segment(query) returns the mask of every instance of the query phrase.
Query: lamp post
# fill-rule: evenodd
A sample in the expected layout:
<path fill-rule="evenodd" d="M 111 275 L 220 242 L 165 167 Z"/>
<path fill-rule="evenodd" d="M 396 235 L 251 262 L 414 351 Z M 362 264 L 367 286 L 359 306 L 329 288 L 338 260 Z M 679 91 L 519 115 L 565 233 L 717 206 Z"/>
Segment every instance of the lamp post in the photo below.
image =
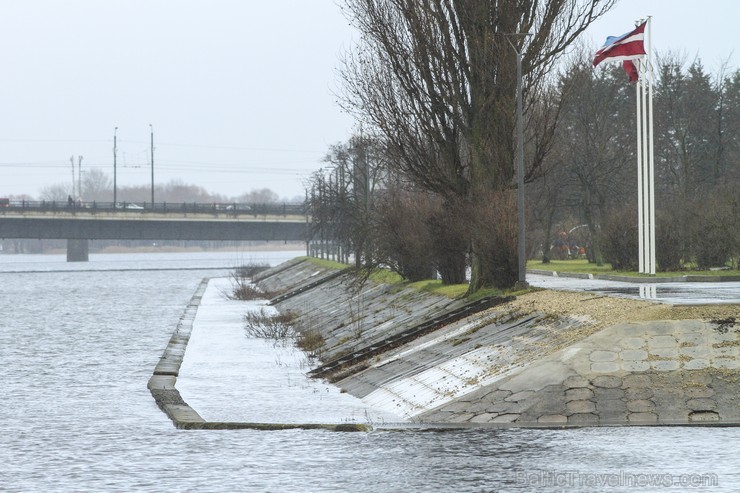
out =
<path fill-rule="evenodd" d="M 526 280 L 526 259 L 525 236 L 525 223 L 524 176 L 523 151 L 524 134 L 523 129 L 523 113 L 522 68 L 522 54 L 510 40 L 509 42 L 516 54 L 517 66 L 516 65 L 517 87 L 516 114 L 517 118 L 517 202 L 518 226 L 518 280 L 516 284 L 517 289 L 524 289 L 528 288 L 528 284 Z M 528 36 L 528 33 L 517 33 L 516 36 Z"/>
<path fill-rule="evenodd" d="M 151 197 L 152 211 L 154 208 L 154 156 L 153 133 L 153 129 L 152 124 L 149 124 L 150 128 L 150 136 L 151 140 L 150 142 L 151 158 Z"/>
<path fill-rule="evenodd" d="M 113 206 L 115 210 L 117 201 L 117 128 L 119 127 L 114 127 L 113 163 Z"/>

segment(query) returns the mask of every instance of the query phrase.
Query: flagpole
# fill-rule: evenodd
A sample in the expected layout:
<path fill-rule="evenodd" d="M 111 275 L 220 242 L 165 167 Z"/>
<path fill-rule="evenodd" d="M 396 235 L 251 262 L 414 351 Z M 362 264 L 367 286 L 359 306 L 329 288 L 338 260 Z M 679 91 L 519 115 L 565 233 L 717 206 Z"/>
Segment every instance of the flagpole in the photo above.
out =
<path fill-rule="evenodd" d="M 643 186 L 642 171 L 643 167 L 642 160 L 642 122 L 641 109 L 642 91 L 641 60 L 636 60 L 638 71 L 638 79 L 636 83 L 636 112 L 637 156 L 637 177 L 638 199 L 638 258 L 639 262 L 638 269 L 640 273 L 644 272 L 644 236 L 643 213 Z"/>
<path fill-rule="evenodd" d="M 649 221 L 650 227 L 649 231 L 650 263 L 649 274 L 656 275 L 656 246 L 655 231 L 656 227 L 655 220 L 655 195 L 654 172 L 653 109 L 653 81 L 654 75 L 652 61 L 652 42 L 651 38 L 652 30 L 652 16 L 648 16 L 647 26 L 648 38 L 647 60 L 648 82 L 648 97 L 649 127 L 648 132 L 649 144 L 648 157 L 649 165 L 648 169 L 649 181 L 648 185 L 649 189 Z"/>
<path fill-rule="evenodd" d="M 642 208 L 641 212 L 643 219 L 643 245 L 642 243 L 644 262 L 644 266 L 643 273 L 649 273 L 650 268 L 649 263 L 650 256 L 649 237 L 649 195 L 648 191 L 649 187 L 649 162 L 648 153 L 649 143 L 647 97 L 649 81 L 647 75 L 647 67 L 645 61 L 642 64 L 642 75 L 645 79 L 641 86 L 642 90 L 641 94 L 642 116 L 642 141 L 643 145 L 642 152 Z"/>

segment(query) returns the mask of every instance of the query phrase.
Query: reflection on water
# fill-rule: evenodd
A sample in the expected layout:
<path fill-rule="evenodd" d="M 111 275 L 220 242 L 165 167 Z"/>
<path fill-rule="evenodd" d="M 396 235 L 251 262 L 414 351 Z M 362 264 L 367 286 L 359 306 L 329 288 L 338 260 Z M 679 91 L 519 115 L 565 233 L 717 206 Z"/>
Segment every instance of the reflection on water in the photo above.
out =
<path fill-rule="evenodd" d="M 740 490 L 736 451 L 740 428 L 588 428 L 572 430 L 493 429 L 439 432 L 397 431 L 347 434 L 318 431 L 177 431 L 155 404 L 145 385 L 183 310 L 202 277 L 223 275 L 221 270 L 208 270 L 210 263 L 224 262 L 228 257 L 194 259 L 175 254 L 166 259 L 125 255 L 89 266 L 152 265 L 205 269 L 201 271 L 162 271 L 54 272 L 46 258 L 7 261 L 14 257 L 0 255 L 0 325 L 0 491 L 320 491 L 341 492 L 440 491 L 596 491 L 608 489 L 584 482 L 601 474 L 622 485 L 633 474 L 659 474 L 678 479 L 687 474 L 716 474 L 720 491 Z M 45 270 L 49 273 L 10 273 L 21 262 L 24 271 Z M 674 487 L 674 491 L 705 491 L 709 489 Z M 635 491 L 634 487 L 616 487 L 607 491 Z M 69 264 L 57 262 L 55 268 L 66 270 Z M 563 487 L 563 477 L 572 482 Z"/>
<path fill-rule="evenodd" d="M 646 285 L 639 285 L 639 294 L 640 298 L 651 300 L 657 300 L 657 286 L 654 284 L 650 284 Z"/>

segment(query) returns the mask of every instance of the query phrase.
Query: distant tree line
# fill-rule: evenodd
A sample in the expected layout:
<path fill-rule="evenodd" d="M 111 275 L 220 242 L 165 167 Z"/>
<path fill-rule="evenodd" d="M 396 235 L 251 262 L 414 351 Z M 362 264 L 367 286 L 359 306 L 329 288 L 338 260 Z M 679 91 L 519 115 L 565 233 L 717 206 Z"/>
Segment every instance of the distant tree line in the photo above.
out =
<path fill-rule="evenodd" d="M 155 198 L 156 202 L 187 203 L 228 203 L 273 204 L 281 201 L 279 195 L 269 188 L 253 189 L 240 195 L 232 197 L 210 192 L 201 186 L 187 183 L 177 178 L 164 184 L 155 184 Z M 111 176 L 95 167 L 84 172 L 81 179 L 81 190 L 76 192 L 79 198 L 88 204 L 94 201 L 105 202 L 111 202 L 113 198 L 113 186 Z M 142 203 L 151 201 L 151 185 L 132 185 L 122 186 L 118 185 L 116 192 L 117 202 L 137 202 Z M 66 202 L 67 198 L 73 194 L 71 185 L 67 183 L 59 183 L 44 188 L 40 191 L 39 200 Z M 283 198 L 284 202 L 302 201 L 301 197 L 288 200 Z M 31 196 L 15 197 L 15 199 L 23 199 L 32 200 Z"/>
<path fill-rule="evenodd" d="M 417 128 L 409 128 L 401 118 L 388 124 L 409 144 L 390 138 L 382 129 L 352 137 L 348 142 L 331 147 L 325 160 L 326 166 L 308 182 L 307 201 L 312 215 L 312 233 L 317 252 L 347 260 L 352 254 L 358 267 L 388 266 L 409 280 L 427 279 L 437 273 L 446 284 L 464 282 L 466 270 L 473 266 L 475 254 L 484 256 L 496 286 L 513 285 L 516 266 L 516 212 L 511 175 L 499 186 L 471 196 L 457 194 L 455 180 L 471 180 L 467 170 L 446 167 L 444 156 L 459 156 L 462 149 L 443 149 L 443 143 L 455 148 L 464 138 L 453 128 L 449 137 L 439 133 L 433 143 L 413 142 L 413 136 L 428 135 Z M 575 57 L 559 75 L 537 86 L 537 95 L 528 98 L 525 141 L 528 259 L 584 256 L 596 263 L 610 262 L 615 269 L 637 270 L 637 185 L 635 107 L 635 91 L 620 66 L 593 71 L 588 54 Z M 657 59 L 654 91 L 657 240 L 658 270 L 737 266 L 740 222 L 740 71 L 723 68 L 709 75 L 699 60 L 689 64 L 671 55 Z M 495 137 L 487 134 L 480 138 L 495 146 Z M 513 163 L 510 153 L 503 161 Z"/>

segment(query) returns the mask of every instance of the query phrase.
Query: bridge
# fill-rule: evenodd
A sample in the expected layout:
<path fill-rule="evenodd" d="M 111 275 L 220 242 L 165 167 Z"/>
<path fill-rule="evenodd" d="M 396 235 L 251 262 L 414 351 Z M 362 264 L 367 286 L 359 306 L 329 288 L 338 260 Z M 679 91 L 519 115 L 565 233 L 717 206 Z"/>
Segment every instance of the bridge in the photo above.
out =
<path fill-rule="evenodd" d="M 67 261 L 88 261 L 88 240 L 104 239 L 111 240 L 213 240 L 236 241 L 305 241 L 307 237 L 306 215 L 302 204 L 174 203 L 83 203 L 43 201 L 39 202 L 23 201 L 0 203 L 0 238 L 67 239 Z"/>

